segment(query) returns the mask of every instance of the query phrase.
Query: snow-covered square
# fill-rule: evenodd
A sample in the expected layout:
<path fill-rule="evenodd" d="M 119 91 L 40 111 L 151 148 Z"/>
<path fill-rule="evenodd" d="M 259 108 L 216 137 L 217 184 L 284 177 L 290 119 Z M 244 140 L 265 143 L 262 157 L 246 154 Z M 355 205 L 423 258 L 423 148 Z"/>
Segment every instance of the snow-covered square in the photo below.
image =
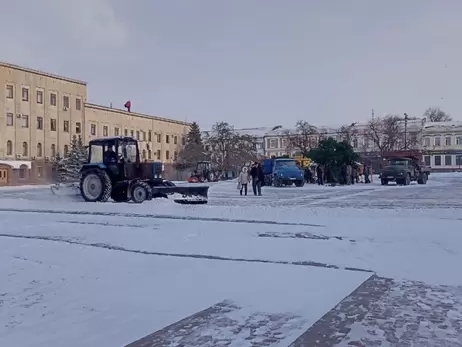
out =
<path fill-rule="evenodd" d="M 211 185 L 208 205 L 188 206 L 161 199 L 143 203 L 87 203 L 73 197 L 52 195 L 49 186 L 0 188 L 0 346 L 42 347 L 115 346 L 453 346 L 462 346 L 462 228 L 462 174 L 432 174 L 427 185 L 382 186 L 377 182 L 341 187 L 309 185 L 303 187 L 263 188 L 263 196 L 239 196 L 235 182 L 222 182 Z"/>

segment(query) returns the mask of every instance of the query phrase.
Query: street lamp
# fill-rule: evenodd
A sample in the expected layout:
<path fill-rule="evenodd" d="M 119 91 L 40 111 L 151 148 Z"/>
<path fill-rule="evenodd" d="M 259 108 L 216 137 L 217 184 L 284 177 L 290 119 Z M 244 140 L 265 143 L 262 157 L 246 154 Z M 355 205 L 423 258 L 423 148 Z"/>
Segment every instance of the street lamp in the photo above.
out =
<path fill-rule="evenodd" d="M 408 147 L 407 140 L 407 122 L 409 118 L 408 114 L 406 113 L 404 113 L 405 130 L 404 131 L 404 149 L 407 150 L 407 145 Z"/>

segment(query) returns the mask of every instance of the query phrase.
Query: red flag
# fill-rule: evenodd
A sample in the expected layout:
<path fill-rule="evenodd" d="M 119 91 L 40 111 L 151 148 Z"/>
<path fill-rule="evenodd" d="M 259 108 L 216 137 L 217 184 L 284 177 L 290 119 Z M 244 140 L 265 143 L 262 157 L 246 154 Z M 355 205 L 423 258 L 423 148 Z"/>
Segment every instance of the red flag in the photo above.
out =
<path fill-rule="evenodd" d="M 129 99 L 124 105 L 125 109 L 126 107 L 129 113 L 131 109 L 131 102 Z"/>

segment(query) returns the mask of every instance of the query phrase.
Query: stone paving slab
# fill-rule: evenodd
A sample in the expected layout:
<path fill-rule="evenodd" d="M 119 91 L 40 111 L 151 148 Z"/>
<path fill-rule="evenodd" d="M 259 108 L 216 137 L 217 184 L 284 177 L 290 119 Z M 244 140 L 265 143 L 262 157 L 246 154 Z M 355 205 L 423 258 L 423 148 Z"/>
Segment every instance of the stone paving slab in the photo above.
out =
<path fill-rule="evenodd" d="M 444 286 L 435 286 L 413 281 L 400 281 L 383 278 L 373 275 L 293 342 L 289 347 L 369 347 L 382 346 L 405 347 L 462 347 L 462 287 Z M 164 346 L 177 347 L 246 346 L 252 347 L 278 346 L 290 333 L 300 329 L 306 322 L 302 317 L 285 313 L 277 314 L 251 313 L 229 301 L 224 301 L 188 317 L 127 346 L 128 347 L 160 347 Z"/>
<path fill-rule="evenodd" d="M 287 337 L 286 333 L 297 329 L 299 330 L 307 323 L 305 319 L 299 316 L 288 314 L 268 314 L 260 312 L 250 312 L 229 301 L 224 301 L 188 317 L 126 346 L 127 347 L 196 347 L 241 346 L 263 347 L 275 345 Z"/>

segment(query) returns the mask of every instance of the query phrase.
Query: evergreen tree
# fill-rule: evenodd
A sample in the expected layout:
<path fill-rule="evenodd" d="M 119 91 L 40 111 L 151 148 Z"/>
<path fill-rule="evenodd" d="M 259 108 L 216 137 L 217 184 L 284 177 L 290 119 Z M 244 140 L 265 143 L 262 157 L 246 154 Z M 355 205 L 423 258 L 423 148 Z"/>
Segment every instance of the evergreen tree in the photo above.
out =
<path fill-rule="evenodd" d="M 69 152 L 65 161 L 66 166 L 68 173 L 68 180 L 75 181 L 79 179 L 79 174 L 80 170 L 84 163 L 86 163 L 87 157 L 87 151 L 83 143 L 81 136 L 77 137 L 75 134 L 71 142 L 71 147 Z"/>
<path fill-rule="evenodd" d="M 64 158 L 58 153 L 57 154 L 53 160 L 53 169 L 55 177 L 57 183 L 64 183 L 68 181 L 68 179 L 67 160 Z"/>
<path fill-rule="evenodd" d="M 181 170 L 195 167 L 197 162 L 200 161 L 205 160 L 206 158 L 205 152 L 202 140 L 201 132 L 199 126 L 196 122 L 193 122 L 190 127 L 190 130 L 186 138 L 186 142 L 184 146 L 180 151 L 177 160 L 175 164 L 177 168 Z"/>
<path fill-rule="evenodd" d="M 202 139 L 201 133 L 199 125 L 195 122 L 193 122 L 190 127 L 189 134 L 188 132 L 186 144 L 191 144 L 202 145 L 203 144 Z"/>

